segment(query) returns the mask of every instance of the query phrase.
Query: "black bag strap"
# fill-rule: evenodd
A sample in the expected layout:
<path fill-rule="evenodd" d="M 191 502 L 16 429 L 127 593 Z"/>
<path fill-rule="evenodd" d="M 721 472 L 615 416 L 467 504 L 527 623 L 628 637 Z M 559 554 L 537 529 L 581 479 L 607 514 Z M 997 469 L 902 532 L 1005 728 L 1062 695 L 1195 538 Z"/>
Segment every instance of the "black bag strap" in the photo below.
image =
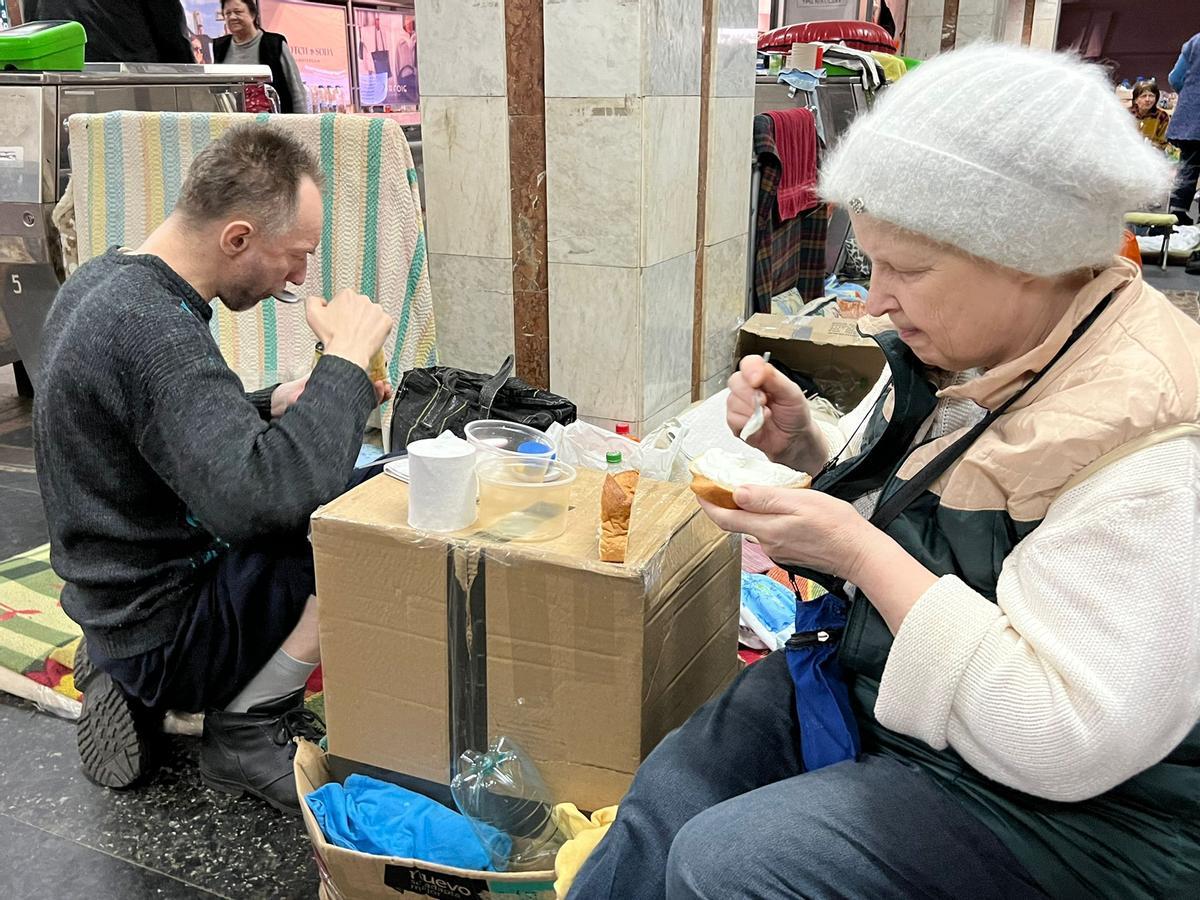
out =
<path fill-rule="evenodd" d="M 1031 390 L 1070 349 L 1094 323 L 1108 306 L 1115 294 L 1109 294 L 1095 308 L 1073 331 L 1067 340 L 1047 365 L 1035 374 L 1027 384 L 996 409 L 991 411 L 963 436 L 945 448 L 915 475 L 879 503 L 870 519 L 871 524 L 883 531 L 963 454 L 986 429 Z"/>
<path fill-rule="evenodd" d="M 480 407 L 481 419 L 491 419 L 491 411 L 499 391 L 503 388 L 511 375 L 514 366 L 515 360 L 513 355 L 508 355 L 497 374 L 490 379 L 480 388 Z"/>

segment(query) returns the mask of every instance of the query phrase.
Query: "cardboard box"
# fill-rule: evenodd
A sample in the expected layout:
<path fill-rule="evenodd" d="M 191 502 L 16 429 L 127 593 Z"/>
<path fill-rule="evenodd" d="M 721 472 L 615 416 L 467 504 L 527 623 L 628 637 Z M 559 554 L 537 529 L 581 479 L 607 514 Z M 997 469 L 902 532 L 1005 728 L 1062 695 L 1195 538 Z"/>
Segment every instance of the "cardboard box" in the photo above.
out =
<path fill-rule="evenodd" d="M 332 780 L 326 755 L 311 743 L 300 740 L 294 760 L 294 774 L 305 826 L 312 844 L 321 881 L 319 896 L 325 900 L 393 900 L 398 897 L 420 898 L 441 897 L 459 900 L 554 900 L 554 872 L 500 873 L 460 869 L 417 860 L 378 856 L 341 848 L 328 843 L 303 797 Z"/>
<path fill-rule="evenodd" d="M 837 372 L 847 380 L 845 412 L 862 400 L 877 381 L 887 361 L 875 340 L 860 334 L 859 324 L 870 327 L 868 320 L 773 315 L 760 313 L 751 317 L 739 331 L 736 347 L 737 360 L 751 354 L 772 353 L 772 361 L 780 362 L 794 370 L 812 377 L 820 384 Z"/>
<path fill-rule="evenodd" d="M 788 58 L 786 68 L 801 71 L 813 71 L 819 68 L 821 55 L 821 49 L 818 45 L 811 43 L 793 43 Z"/>
<path fill-rule="evenodd" d="M 340 776 L 347 760 L 356 771 L 403 773 L 398 782 L 442 800 L 460 754 L 504 734 L 514 739 L 534 758 L 556 799 L 594 810 L 620 801 L 638 765 L 660 739 L 724 687 L 736 672 L 740 566 L 738 538 L 722 533 L 702 514 L 687 486 L 644 480 L 633 507 L 627 564 L 598 562 L 599 497 L 604 473 L 580 469 L 573 490 L 566 534 L 540 544 L 507 543 L 474 529 L 452 535 L 423 534 L 407 527 L 407 485 L 379 476 L 317 511 L 312 520 L 330 754 Z"/>

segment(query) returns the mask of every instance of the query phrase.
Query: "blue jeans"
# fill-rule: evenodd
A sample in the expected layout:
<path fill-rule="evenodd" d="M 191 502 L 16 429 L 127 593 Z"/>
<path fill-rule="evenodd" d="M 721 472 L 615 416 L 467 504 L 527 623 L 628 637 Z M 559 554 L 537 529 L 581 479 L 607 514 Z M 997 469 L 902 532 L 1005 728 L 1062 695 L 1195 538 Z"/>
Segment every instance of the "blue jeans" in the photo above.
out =
<path fill-rule="evenodd" d="M 659 745 L 642 765 L 608 835 L 579 873 L 569 900 L 658 900 L 808 897 L 887 898 L 1021 898 L 1045 896 L 1027 872 L 987 827 L 971 816 L 921 770 L 893 758 L 867 754 L 860 760 L 803 773 L 792 683 L 783 653 L 775 653 L 744 671 L 723 696 L 709 703 Z"/>

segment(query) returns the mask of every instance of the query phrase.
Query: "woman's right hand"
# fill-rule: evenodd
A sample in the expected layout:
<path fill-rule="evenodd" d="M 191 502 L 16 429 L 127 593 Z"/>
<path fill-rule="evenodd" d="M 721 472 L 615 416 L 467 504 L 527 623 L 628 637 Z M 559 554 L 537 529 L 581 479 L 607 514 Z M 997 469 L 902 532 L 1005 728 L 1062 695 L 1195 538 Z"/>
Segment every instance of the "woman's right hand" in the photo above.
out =
<path fill-rule="evenodd" d="M 753 413 L 757 399 L 762 401 L 764 419 L 762 428 L 747 440 L 748 444 L 764 452 L 773 461 L 801 469 L 824 451 L 824 440 L 812 419 L 808 402 L 801 388 L 768 363 L 761 356 L 753 355 L 742 358 L 738 371 L 728 381 L 730 392 L 727 402 L 727 424 L 738 435 Z"/>

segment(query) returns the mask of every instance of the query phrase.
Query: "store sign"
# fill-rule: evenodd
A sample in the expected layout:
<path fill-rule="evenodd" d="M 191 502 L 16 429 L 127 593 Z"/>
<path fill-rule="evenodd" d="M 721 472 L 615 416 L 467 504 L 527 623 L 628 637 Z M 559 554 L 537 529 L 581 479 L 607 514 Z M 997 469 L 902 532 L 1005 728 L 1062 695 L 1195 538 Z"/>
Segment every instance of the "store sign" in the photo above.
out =
<path fill-rule="evenodd" d="M 263 0 L 261 7 L 263 29 L 284 35 L 306 85 L 311 89 L 323 86 L 340 89 L 342 97 L 349 98 L 351 86 L 347 40 L 347 16 L 344 8 L 291 0 Z"/>
<path fill-rule="evenodd" d="M 785 0 L 783 24 L 787 25 L 816 21 L 843 20 L 860 20 L 860 0 Z"/>

